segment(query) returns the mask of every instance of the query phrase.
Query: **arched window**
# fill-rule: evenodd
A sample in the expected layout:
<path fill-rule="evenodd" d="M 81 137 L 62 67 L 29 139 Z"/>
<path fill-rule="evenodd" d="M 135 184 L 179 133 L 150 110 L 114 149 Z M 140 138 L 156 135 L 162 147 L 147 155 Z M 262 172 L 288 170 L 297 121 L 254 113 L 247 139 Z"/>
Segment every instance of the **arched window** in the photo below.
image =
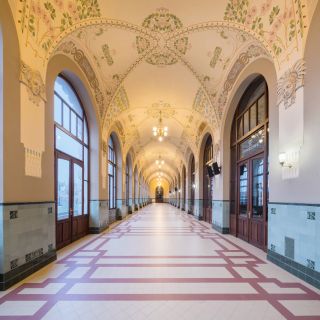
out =
<path fill-rule="evenodd" d="M 208 165 L 212 164 L 213 160 L 213 146 L 212 139 L 211 135 L 207 137 L 207 138 L 204 150 L 203 159 L 203 218 L 205 222 L 211 223 L 212 221 L 212 201 L 213 181 L 213 177 L 210 177 L 208 171 Z"/>
<path fill-rule="evenodd" d="M 126 165 L 126 181 L 125 179 L 126 187 L 126 206 L 129 206 L 129 198 L 130 194 L 129 196 L 130 188 L 130 175 L 129 164 L 129 160 L 127 156 Z"/>
<path fill-rule="evenodd" d="M 195 195 L 195 159 L 193 155 L 192 154 L 191 165 L 191 207 L 192 213 L 194 213 Z"/>
<path fill-rule="evenodd" d="M 186 196 L 186 170 L 185 166 L 183 166 L 182 175 L 183 186 L 182 187 L 182 209 L 185 210 Z"/>
<path fill-rule="evenodd" d="M 231 204 L 230 211 L 230 221 L 231 233 L 261 248 L 265 248 L 267 239 L 267 214 L 268 192 L 267 184 L 268 176 L 268 93 L 266 81 L 261 75 L 250 84 L 241 99 L 234 116 L 231 134 L 231 170 L 230 193 Z"/>
<path fill-rule="evenodd" d="M 55 132 L 55 153 L 56 197 L 57 235 L 57 248 L 61 247 L 86 234 L 88 230 L 88 220 L 89 208 L 88 204 L 89 194 L 89 140 L 87 123 L 84 111 L 79 98 L 69 82 L 59 75 L 55 81 L 54 92 L 54 110 Z"/>
<path fill-rule="evenodd" d="M 115 148 L 114 143 L 112 136 L 110 136 L 108 144 L 108 172 L 109 192 L 109 209 L 115 209 L 116 207 L 116 196 L 117 184 L 116 180 L 117 168 L 116 162 L 117 163 Z"/>

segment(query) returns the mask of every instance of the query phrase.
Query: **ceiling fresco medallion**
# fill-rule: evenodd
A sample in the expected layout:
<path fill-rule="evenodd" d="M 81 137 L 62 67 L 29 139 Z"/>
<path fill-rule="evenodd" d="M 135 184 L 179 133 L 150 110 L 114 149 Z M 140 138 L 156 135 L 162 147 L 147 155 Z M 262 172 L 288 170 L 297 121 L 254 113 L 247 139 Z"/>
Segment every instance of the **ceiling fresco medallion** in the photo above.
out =
<path fill-rule="evenodd" d="M 161 110 L 161 113 L 162 117 L 166 118 L 170 118 L 174 116 L 176 112 L 172 106 L 168 103 L 162 102 L 164 101 L 160 101 L 156 103 L 153 103 L 148 109 L 146 112 L 148 116 L 153 118 L 157 118 L 159 117 L 159 113 Z"/>
<path fill-rule="evenodd" d="M 164 8 L 160 8 L 155 13 L 151 14 L 143 21 L 142 26 L 155 34 L 156 40 L 155 47 L 151 54 L 146 57 L 146 62 L 153 65 L 163 66 L 164 65 L 174 65 L 178 60 L 173 52 L 176 51 L 183 55 L 186 53 L 188 46 L 188 37 L 182 37 L 174 39 L 173 41 L 169 40 L 170 36 L 177 30 L 183 27 L 181 20 Z M 140 55 L 150 48 L 151 44 L 150 41 L 142 36 L 137 36 L 136 40 L 137 50 Z"/>

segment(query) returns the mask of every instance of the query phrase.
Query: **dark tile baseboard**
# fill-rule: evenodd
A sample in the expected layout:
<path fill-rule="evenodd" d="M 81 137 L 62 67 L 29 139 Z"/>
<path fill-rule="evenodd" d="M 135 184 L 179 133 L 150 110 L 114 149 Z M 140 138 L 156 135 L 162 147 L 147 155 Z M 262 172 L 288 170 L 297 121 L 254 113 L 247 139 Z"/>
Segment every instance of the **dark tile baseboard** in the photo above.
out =
<path fill-rule="evenodd" d="M 108 225 L 104 226 L 106 227 L 89 227 L 89 234 L 99 234 L 106 230 L 108 227 Z"/>
<path fill-rule="evenodd" d="M 212 225 L 213 229 L 217 231 L 222 234 L 228 234 L 230 233 L 230 229 L 227 227 L 221 227 L 217 225 L 213 224 Z"/>
<path fill-rule="evenodd" d="M 53 250 L 49 252 L 12 270 L 4 274 L 0 274 L 0 290 L 3 291 L 27 277 L 57 259 L 56 251 Z"/>
<path fill-rule="evenodd" d="M 273 251 L 269 250 L 268 249 L 267 258 L 267 259 L 285 270 L 319 289 L 320 289 L 320 272 L 317 271 L 309 268 L 294 261 Z"/>

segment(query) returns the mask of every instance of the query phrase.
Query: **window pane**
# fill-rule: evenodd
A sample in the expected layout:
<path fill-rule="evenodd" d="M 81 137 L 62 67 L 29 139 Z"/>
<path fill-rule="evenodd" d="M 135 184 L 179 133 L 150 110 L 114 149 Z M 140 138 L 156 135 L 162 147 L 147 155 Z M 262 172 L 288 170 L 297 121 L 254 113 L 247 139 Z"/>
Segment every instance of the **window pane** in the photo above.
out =
<path fill-rule="evenodd" d="M 83 140 L 85 144 L 88 144 L 88 132 L 86 123 L 84 121 L 84 136 Z"/>
<path fill-rule="evenodd" d="M 86 148 L 84 148 L 84 180 L 88 180 L 88 149 Z"/>
<path fill-rule="evenodd" d="M 84 213 L 85 215 L 88 214 L 88 182 L 86 181 L 84 181 Z"/>
<path fill-rule="evenodd" d="M 68 160 L 60 159 L 58 159 L 57 186 L 57 220 L 61 220 L 69 218 L 70 196 L 69 189 L 70 191 L 70 179 L 69 181 L 70 170 L 69 166 L 70 164 Z"/>
<path fill-rule="evenodd" d="M 77 164 L 74 164 L 74 168 L 73 175 L 74 173 L 73 182 L 73 212 L 74 216 L 82 215 L 82 192 L 83 184 L 82 167 Z"/>
<path fill-rule="evenodd" d="M 266 106 L 265 95 L 261 97 L 258 101 L 258 124 L 262 123 L 265 120 L 266 116 L 265 112 Z"/>
<path fill-rule="evenodd" d="M 77 136 L 77 117 L 75 113 L 73 112 L 71 112 L 71 133 L 76 136 Z"/>
<path fill-rule="evenodd" d="M 55 122 L 61 125 L 62 125 L 62 102 L 60 98 L 56 95 L 54 97 L 54 118 Z"/>
<path fill-rule="evenodd" d="M 256 108 L 256 104 L 254 104 L 250 109 L 250 130 L 251 130 L 257 126 L 257 117 Z"/>
<path fill-rule="evenodd" d="M 83 111 L 79 102 L 78 98 L 75 93 L 73 89 L 67 81 L 60 77 L 57 77 L 56 82 L 55 80 L 55 85 L 54 89 L 69 106 L 82 118 L 83 116 Z"/>
<path fill-rule="evenodd" d="M 57 128 L 56 129 L 56 149 L 57 149 L 63 152 L 80 160 L 82 160 L 83 154 L 82 156 L 82 151 L 83 147 L 81 144 L 61 130 Z"/>
<path fill-rule="evenodd" d="M 82 136 L 83 132 L 83 123 L 82 118 L 81 120 L 78 116 L 77 118 L 78 122 L 77 127 L 77 136 L 81 141 L 83 138 Z"/>
<path fill-rule="evenodd" d="M 244 134 L 248 133 L 249 131 L 249 111 L 250 110 L 246 111 L 243 118 L 244 120 L 243 119 L 244 125 L 243 123 L 244 127 Z"/>
<path fill-rule="evenodd" d="M 69 132 L 70 130 L 70 110 L 64 103 L 63 105 L 63 124 L 64 128 L 68 130 Z"/>
<path fill-rule="evenodd" d="M 253 216 L 262 216 L 263 214 L 263 176 L 264 160 L 262 159 L 254 159 L 252 162 L 252 171 L 253 169 L 252 176 L 252 204 Z"/>
<path fill-rule="evenodd" d="M 248 199 L 248 173 L 247 164 L 244 164 L 240 166 L 239 185 L 239 213 L 242 215 L 246 215 L 247 213 Z"/>
<path fill-rule="evenodd" d="M 238 139 L 242 137 L 243 135 L 243 117 L 241 117 L 238 121 Z"/>
<path fill-rule="evenodd" d="M 256 153 L 264 150 L 264 143 L 265 141 L 264 136 L 264 132 L 263 130 L 259 130 L 250 136 L 250 137 L 240 144 L 240 154 L 239 152 L 240 159 L 243 158 L 247 157 Z"/>

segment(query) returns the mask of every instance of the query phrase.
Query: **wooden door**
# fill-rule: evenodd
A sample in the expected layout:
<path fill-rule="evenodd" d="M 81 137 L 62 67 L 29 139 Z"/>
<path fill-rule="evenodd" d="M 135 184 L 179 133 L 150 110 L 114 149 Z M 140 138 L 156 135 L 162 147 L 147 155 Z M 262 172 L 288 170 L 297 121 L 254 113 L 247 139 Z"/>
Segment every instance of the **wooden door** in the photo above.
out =
<path fill-rule="evenodd" d="M 61 248 L 78 239 L 88 233 L 88 214 L 85 215 L 83 206 L 84 202 L 83 163 L 73 158 L 61 153 L 57 153 L 56 158 L 56 192 L 55 190 L 56 198 L 56 245 L 57 249 Z"/>
<path fill-rule="evenodd" d="M 244 240 L 249 242 L 257 247 L 264 248 L 266 233 L 265 227 L 267 211 L 266 192 L 265 187 L 266 189 L 265 159 L 263 155 L 259 155 L 242 162 L 238 166 L 238 185 L 237 230 L 237 235 Z"/>

